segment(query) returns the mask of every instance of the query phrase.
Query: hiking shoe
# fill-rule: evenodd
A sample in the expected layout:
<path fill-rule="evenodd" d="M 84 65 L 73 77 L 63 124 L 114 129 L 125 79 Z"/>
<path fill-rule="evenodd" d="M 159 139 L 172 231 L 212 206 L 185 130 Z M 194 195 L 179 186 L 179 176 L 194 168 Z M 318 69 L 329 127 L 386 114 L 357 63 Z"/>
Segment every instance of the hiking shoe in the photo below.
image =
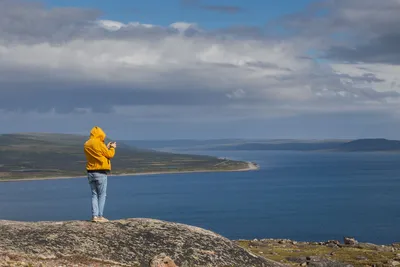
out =
<path fill-rule="evenodd" d="M 101 220 L 102 219 L 98 216 L 93 216 L 92 218 L 92 222 L 100 222 Z"/>
<path fill-rule="evenodd" d="M 100 222 L 107 222 L 110 221 L 102 216 L 99 217 Z"/>

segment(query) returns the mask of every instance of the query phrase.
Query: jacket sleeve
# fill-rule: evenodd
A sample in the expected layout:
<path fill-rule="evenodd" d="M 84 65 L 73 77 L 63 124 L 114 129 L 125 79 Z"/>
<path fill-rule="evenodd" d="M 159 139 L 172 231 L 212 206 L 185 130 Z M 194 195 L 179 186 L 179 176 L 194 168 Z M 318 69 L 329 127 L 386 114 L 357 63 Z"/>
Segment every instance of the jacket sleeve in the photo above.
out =
<path fill-rule="evenodd" d="M 105 144 L 102 144 L 101 147 L 101 151 L 104 156 L 109 159 L 113 158 L 115 154 L 115 148 L 110 148 L 109 150 Z"/>

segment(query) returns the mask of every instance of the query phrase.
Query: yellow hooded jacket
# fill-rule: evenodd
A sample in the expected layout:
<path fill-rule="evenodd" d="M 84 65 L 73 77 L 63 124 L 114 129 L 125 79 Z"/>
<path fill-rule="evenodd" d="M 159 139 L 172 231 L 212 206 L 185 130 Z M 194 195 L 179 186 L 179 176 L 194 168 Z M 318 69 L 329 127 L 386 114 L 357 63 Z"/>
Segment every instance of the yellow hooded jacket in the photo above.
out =
<path fill-rule="evenodd" d="M 110 159 L 114 157 L 115 153 L 115 149 L 113 148 L 108 149 L 104 142 L 106 135 L 100 127 L 96 126 L 92 128 L 90 134 L 90 138 L 85 142 L 84 146 L 84 150 L 86 157 L 87 161 L 86 168 L 89 171 L 111 171 L 111 164 Z"/>

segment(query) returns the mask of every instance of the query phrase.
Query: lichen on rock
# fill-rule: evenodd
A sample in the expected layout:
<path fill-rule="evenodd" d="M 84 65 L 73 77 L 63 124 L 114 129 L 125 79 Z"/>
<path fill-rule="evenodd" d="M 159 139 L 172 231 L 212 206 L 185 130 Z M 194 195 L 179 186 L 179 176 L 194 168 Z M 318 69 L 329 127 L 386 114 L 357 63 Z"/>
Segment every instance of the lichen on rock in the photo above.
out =
<path fill-rule="evenodd" d="M 224 267 L 253 267 L 282 266 L 282 264 L 255 255 L 242 248 L 230 240 L 210 231 L 196 227 L 182 224 L 150 219 L 128 219 L 112 221 L 105 223 L 94 223 L 86 221 L 48 222 L 28 222 L 0 221 L 0 257 L 12 255 L 17 260 L 28 260 L 34 263 L 40 263 L 44 266 L 62 266 L 63 262 L 67 266 L 88 266 L 95 262 L 99 266 L 134 266 L 147 267 L 156 262 L 157 257 L 170 260 L 167 267 L 201 266 Z"/>

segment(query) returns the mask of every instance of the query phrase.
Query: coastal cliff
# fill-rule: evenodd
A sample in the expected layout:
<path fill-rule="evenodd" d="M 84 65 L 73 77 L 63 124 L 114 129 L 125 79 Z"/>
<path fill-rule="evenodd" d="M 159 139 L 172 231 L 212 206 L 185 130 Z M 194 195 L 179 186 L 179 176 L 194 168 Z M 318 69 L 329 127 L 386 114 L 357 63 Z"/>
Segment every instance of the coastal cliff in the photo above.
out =
<path fill-rule="evenodd" d="M 230 240 L 210 231 L 187 225 L 150 219 L 128 219 L 99 223 L 84 221 L 49 222 L 28 222 L 0 221 L 0 266 L 113 266 L 168 267 L 183 266 L 242 267 L 250 267 L 285 266 L 281 264 L 251 253 Z"/>

